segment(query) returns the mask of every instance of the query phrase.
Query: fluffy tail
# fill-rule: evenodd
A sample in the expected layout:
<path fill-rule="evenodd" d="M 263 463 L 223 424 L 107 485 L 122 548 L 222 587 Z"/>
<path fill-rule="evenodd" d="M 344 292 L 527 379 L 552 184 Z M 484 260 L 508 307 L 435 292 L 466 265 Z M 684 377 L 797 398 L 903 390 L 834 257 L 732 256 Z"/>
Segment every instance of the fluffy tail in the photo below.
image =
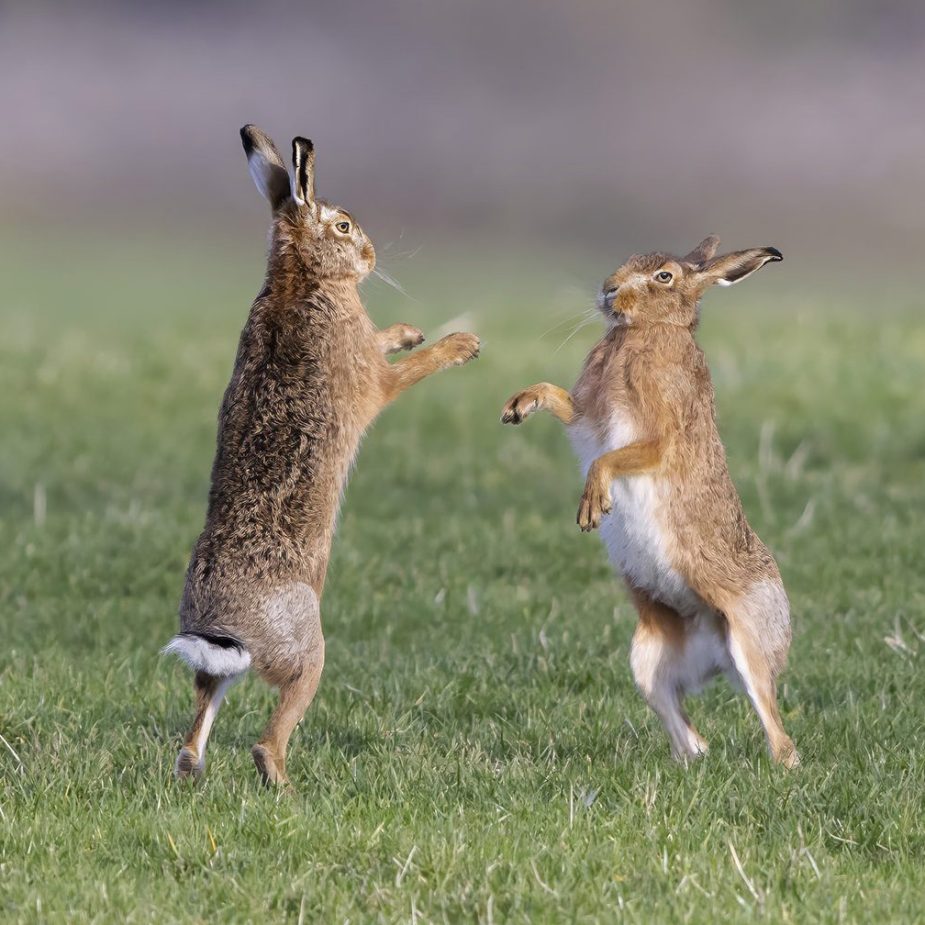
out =
<path fill-rule="evenodd" d="M 176 655 L 194 670 L 204 672 L 215 677 L 226 677 L 240 674 L 247 670 L 251 662 L 251 656 L 242 642 L 231 636 L 198 632 L 182 632 L 172 638 L 170 642 L 161 650 L 162 654 Z"/>

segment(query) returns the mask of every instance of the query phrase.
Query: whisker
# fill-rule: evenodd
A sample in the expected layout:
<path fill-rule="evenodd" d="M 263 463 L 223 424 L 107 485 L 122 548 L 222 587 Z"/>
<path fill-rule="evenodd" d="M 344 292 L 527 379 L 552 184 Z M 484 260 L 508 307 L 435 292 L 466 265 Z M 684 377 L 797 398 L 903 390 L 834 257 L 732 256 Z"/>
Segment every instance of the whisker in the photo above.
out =
<path fill-rule="evenodd" d="M 594 319 L 589 317 L 579 322 L 571 332 L 555 350 L 554 353 L 558 353 L 580 330 L 592 323 Z"/>
<path fill-rule="evenodd" d="M 422 244 L 410 250 L 401 251 L 391 250 L 396 242 L 392 242 L 383 246 L 377 247 L 377 252 L 381 255 L 385 255 L 391 260 L 405 260 L 414 258 L 424 249 Z"/>
<path fill-rule="evenodd" d="M 563 320 L 557 323 L 539 335 L 536 339 L 540 340 L 559 328 L 566 324 L 573 323 L 577 321 L 586 322 L 594 319 L 598 312 L 597 307 L 593 307 L 570 315 Z"/>
<path fill-rule="evenodd" d="M 423 244 L 406 251 L 395 251 L 392 249 L 402 242 L 405 234 L 403 229 L 396 239 L 392 240 L 377 248 L 380 253 L 388 254 L 389 258 L 399 260 L 414 258 L 423 248 Z"/>
<path fill-rule="evenodd" d="M 571 313 L 562 320 L 556 323 L 546 330 L 537 336 L 536 340 L 540 340 L 559 328 L 567 324 L 571 324 L 585 317 L 586 312 L 580 312 L 578 313 Z"/>
<path fill-rule="evenodd" d="M 407 298 L 412 301 L 417 302 L 418 300 L 413 297 L 389 274 L 379 267 L 375 267 L 372 272 L 376 276 L 385 283 Z"/>

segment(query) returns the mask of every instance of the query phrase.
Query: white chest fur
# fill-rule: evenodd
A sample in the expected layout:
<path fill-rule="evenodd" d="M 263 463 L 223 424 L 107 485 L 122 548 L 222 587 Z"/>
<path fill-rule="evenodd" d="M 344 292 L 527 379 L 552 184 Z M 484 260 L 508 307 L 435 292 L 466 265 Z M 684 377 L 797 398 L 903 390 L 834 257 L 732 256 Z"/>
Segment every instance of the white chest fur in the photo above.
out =
<path fill-rule="evenodd" d="M 686 615 L 693 616 L 702 608 L 701 603 L 671 563 L 671 543 L 664 527 L 663 504 L 665 486 L 660 476 L 645 474 L 615 479 L 611 487 L 613 503 L 612 512 L 603 518 L 600 530 L 612 564 L 637 587 L 644 589 L 653 596 Z M 568 428 L 570 438 L 581 465 L 582 475 L 586 477 L 592 462 L 600 455 L 624 447 L 637 438 L 633 420 L 617 413 L 611 420 L 602 440 L 594 427 L 580 419 Z"/>

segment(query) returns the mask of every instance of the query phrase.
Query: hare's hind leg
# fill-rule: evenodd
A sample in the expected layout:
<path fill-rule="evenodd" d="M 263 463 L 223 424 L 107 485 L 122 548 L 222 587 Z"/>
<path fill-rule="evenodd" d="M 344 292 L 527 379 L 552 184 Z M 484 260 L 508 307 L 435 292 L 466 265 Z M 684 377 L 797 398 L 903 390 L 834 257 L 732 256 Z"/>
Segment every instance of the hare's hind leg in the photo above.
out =
<path fill-rule="evenodd" d="M 323 639 L 297 676 L 280 685 L 279 702 L 259 741 L 252 749 L 253 758 L 264 785 L 288 785 L 286 771 L 286 756 L 289 740 L 296 726 L 300 722 L 315 696 L 322 673 L 324 657 Z"/>
<path fill-rule="evenodd" d="M 769 581 L 756 584 L 731 607 L 726 608 L 728 627 L 728 645 L 731 658 L 764 728 L 773 759 L 789 769 L 799 765 L 799 757 L 793 742 L 784 729 L 778 708 L 776 692 L 776 676 L 785 663 L 790 640 L 789 607 L 783 588 L 777 584 Z"/>
<path fill-rule="evenodd" d="M 267 603 L 266 613 L 273 623 L 278 638 L 287 640 L 268 668 L 262 672 L 266 680 L 279 687 L 279 701 L 259 741 L 252 749 L 253 759 L 265 785 L 287 785 L 286 756 L 289 739 L 315 696 L 323 670 L 325 649 L 317 593 L 306 584 L 298 583 L 278 592 Z"/>
<path fill-rule="evenodd" d="M 178 778 L 199 777 L 204 772 L 206 746 L 216 715 L 228 689 L 241 675 L 218 677 L 200 671 L 195 674 L 196 712 L 194 720 L 176 760 L 175 773 Z"/>
<path fill-rule="evenodd" d="M 631 650 L 631 665 L 636 683 L 648 704 L 660 718 L 669 737 L 674 757 L 682 761 L 698 757 L 707 751 L 707 744 L 691 723 L 682 706 L 687 671 L 685 666 L 687 637 L 685 619 L 673 609 L 655 600 L 639 589 L 629 588 L 639 614 L 639 621 L 633 638 Z"/>

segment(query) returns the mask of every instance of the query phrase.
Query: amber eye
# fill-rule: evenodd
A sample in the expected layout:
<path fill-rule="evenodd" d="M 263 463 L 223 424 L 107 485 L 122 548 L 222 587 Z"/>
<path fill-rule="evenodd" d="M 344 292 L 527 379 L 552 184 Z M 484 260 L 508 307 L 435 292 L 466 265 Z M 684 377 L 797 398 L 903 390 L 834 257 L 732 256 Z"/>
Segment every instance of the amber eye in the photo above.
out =
<path fill-rule="evenodd" d="M 338 231 L 344 234 L 348 234 L 351 227 L 349 221 L 340 221 L 335 226 Z"/>
<path fill-rule="evenodd" d="M 673 278 L 671 273 L 664 270 L 657 273 L 655 277 L 659 282 L 668 284 Z"/>

